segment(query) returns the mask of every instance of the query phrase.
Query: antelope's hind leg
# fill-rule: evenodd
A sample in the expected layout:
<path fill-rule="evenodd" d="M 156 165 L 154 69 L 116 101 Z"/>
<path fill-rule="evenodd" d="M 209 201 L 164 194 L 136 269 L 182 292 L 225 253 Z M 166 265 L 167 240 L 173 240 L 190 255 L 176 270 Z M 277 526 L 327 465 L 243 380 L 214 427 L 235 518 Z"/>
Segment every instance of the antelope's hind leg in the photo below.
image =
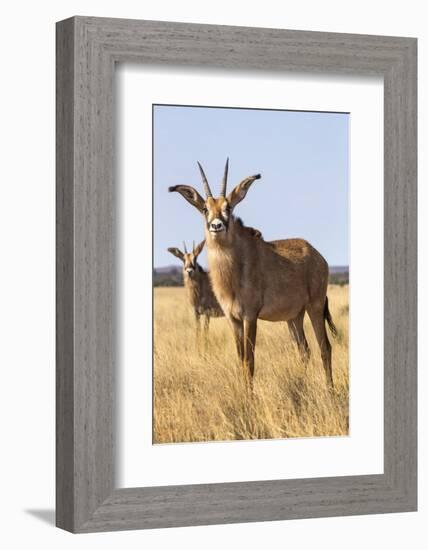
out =
<path fill-rule="evenodd" d="M 320 348 L 323 365 L 325 372 L 328 385 L 332 389 L 334 388 L 332 368 L 332 348 L 327 335 L 324 316 L 324 303 L 321 306 L 315 305 L 308 306 L 307 310 L 312 323 L 315 334 Z"/>
<path fill-rule="evenodd" d="M 289 331 L 299 350 L 303 362 L 306 366 L 310 358 L 310 349 L 305 335 L 303 326 L 304 322 L 305 309 L 303 309 L 298 315 L 297 317 L 289 321 L 288 322 Z"/>

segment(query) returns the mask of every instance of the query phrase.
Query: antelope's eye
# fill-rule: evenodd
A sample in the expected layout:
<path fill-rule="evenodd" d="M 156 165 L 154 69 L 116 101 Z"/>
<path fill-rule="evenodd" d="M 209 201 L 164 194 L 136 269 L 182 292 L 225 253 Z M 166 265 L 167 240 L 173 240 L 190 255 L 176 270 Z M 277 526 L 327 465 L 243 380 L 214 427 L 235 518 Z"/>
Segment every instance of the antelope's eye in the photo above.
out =
<path fill-rule="evenodd" d="M 208 211 L 207 207 L 204 207 L 203 209 L 203 213 L 205 216 L 208 212 Z"/>

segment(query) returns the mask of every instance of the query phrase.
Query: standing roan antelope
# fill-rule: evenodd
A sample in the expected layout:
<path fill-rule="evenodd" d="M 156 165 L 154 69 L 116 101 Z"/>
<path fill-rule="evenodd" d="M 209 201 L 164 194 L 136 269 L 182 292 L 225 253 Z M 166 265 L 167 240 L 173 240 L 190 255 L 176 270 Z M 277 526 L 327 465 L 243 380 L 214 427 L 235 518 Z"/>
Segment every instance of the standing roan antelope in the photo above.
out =
<path fill-rule="evenodd" d="M 309 357 L 310 350 L 304 333 L 303 324 L 305 312 L 309 314 L 321 352 L 322 361 L 328 384 L 333 387 L 331 348 L 325 325 L 326 321 L 334 336 L 336 329 L 329 312 L 327 294 L 329 272 L 327 262 L 318 251 L 303 239 L 289 239 L 267 242 L 247 230 L 239 219 L 233 215 L 234 208 L 244 199 L 252 183 L 261 178 L 260 174 L 245 178 L 226 196 L 228 165 L 227 160 L 219 198 L 214 198 L 202 167 L 198 162 L 206 195 L 206 201 L 192 186 L 180 185 L 169 187 L 170 192 L 177 191 L 204 216 L 209 269 L 212 287 L 215 295 L 233 329 L 238 356 L 251 382 L 254 375 L 254 357 L 258 319 L 273 321 L 287 321 L 291 334 L 305 359 Z"/>
<path fill-rule="evenodd" d="M 168 248 L 168 251 L 183 262 L 183 281 L 188 293 L 189 300 L 195 316 L 196 324 L 197 339 L 199 339 L 200 329 L 200 317 L 204 315 L 204 326 L 206 335 L 211 317 L 223 317 L 224 314 L 212 290 L 208 275 L 198 263 L 197 259 L 203 249 L 205 243 L 205 239 L 195 247 L 194 242 L 192 252 L 188 253 L 185 243 L 183 241 L 184 252 L 176 248 Z"/>

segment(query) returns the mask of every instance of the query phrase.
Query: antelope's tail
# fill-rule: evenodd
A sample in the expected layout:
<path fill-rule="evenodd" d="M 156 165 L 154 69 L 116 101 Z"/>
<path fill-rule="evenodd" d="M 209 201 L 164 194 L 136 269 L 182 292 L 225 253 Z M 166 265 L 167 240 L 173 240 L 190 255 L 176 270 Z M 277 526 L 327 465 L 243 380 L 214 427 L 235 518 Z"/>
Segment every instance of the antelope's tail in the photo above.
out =
<path fill-rule="evenodd" d="M 334 323 L 328 306 L 328 298 L 326 295 L 324 310 L 324 319 L 327 323 L 333 337 L 336 337 L 338 333 L 337 328 Z"/>

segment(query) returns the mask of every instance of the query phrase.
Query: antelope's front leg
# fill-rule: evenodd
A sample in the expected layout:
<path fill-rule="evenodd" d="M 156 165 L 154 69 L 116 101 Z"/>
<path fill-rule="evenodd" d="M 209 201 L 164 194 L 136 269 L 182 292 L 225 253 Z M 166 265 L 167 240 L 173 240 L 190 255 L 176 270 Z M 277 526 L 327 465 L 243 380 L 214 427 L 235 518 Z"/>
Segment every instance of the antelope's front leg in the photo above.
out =
<path fill-rule="evenodd" d="M 196 311 L 195 314 L 196 332 L 196 344 L 197 346 L 200 340 L 200 333 L 201 329 L 200 324 L 200 316 Z"/>
<path fill-rule="evenodd" d="M 206 337 L 208 336 L 208 332 L 210 323 L 210 318 L 208 314 L 205 314 L 204 323 L 204 336 Z"/>
<path fill-rule="evenodd" d="M 210 318 L 208 314 L 204 314 L 204 321 L 203 334 L 202 341 L 203 351 L 206 352 L 207 350 L 208 345 L 209 341 L 209 330 Z"/>
<path fill-rule="evenodd" d="M 244 319 L 243 324 L 243 335 L 244 349 L 243 364 L 245 372 L 251 382 L 254 376 L 254 358 L 256 341 L 257 327 L 257 318 L 255 319 Z"/>
<path fill-rule="evenodd" d="M 244 353 L 243 338 L 243 325 L 242 321 L 235 318 L 231 316 L 227 317 L 231 325 L 233 331 L 235 343 L 239 360 L 241 363 L 243 360 Z"/>

